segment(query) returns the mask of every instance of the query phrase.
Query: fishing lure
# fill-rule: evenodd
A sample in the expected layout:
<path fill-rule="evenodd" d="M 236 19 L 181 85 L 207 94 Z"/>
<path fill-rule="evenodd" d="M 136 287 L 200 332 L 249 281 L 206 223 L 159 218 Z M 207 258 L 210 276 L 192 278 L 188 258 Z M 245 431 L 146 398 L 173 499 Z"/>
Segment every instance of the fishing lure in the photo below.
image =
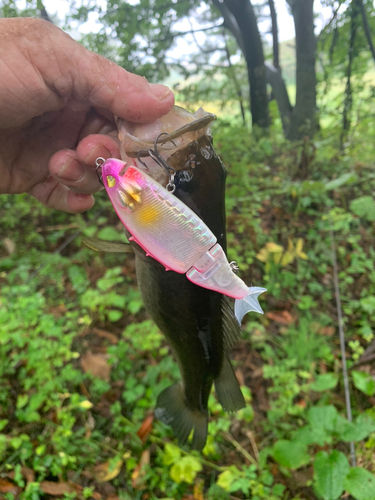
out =
<path fill-rule="evenodd" d="M 101 166 L 103 183 L 113 205 L 122 223 L 132 235 L 130 239 L 143 248 L 147 255 L 152 257 L 163 265 L 168 270 L 183 274 L 196 285 L 218 292 L 236 299 L 234 309 L 235 315 L 240 325 L 244 315 L 251 311 L 263 313 L 257 297 L 267 289 L 259 287 L 248 287 L 234 272 L 215 236 L 203 221 L 187 206 L 145 172 L 118 159 L 107 159 Z"/>

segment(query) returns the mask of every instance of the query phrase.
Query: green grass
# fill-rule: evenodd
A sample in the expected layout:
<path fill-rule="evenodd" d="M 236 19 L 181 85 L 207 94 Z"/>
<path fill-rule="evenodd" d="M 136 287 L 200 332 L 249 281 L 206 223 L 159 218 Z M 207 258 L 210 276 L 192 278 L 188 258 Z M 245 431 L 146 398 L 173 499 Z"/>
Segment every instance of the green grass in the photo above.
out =
<path fill-rule="evenodd" d="M 265 316 L 247 315 L 242 342 L 231 352 L 248 407 L 232 415 L 224 414 L 213 393 L 209 402 L 210 413 L 209 438 L 203 454 L 178 449 L 171 430 L 151 418 L 157 394 L 179 377 L 178 367 L 167 344 L 145 312 L 135 280 L 134 258 L 128 254 L 99 255 L 82 246 L 79 236 L 60 254 L 53 253 L 70 234 L 80 228 L 83 235 L 113 239 L 121 234 L 121 226 L 104 193 L 99 194 L 97 205 L 87 214 L 73 216 L 44 209 L 26 195 L 0 197 L 1 250 L 0 259 L 0 497 L 36 500 L 58 490 L 66 498 L 106 498 L 110 494 L 125 499 L 249 499 L 258 500 L 337 499 L 346 491 L 358 500 L 370 499 L 374 480 L 375 414 L 373 408 L 375 388 L 372 363 L 356 364 L 373 340 L 375 282 L 373 137 L 375 130 L 372 118 L 365 115 L 340 153 L 336 129 L 321 132 L 313 144 L 289 144 L 283 139 L 277 120 L 269 135 L 256 137 L 231 121 L 222 119 L 212 128 L 216 144 L 228 169 L 227 208 L 229 258 L 238 262 L 242 280 L 268 287 L 261 300 Z M 346 420 L 336 306 L 332 278 L 330 227 L 335 230 L 354 423 Z M 354 441 L 358 467 L 351 467 L 348 442 Z M 309 162 L 303 179 L 299 167 L 303 151 Z"/>

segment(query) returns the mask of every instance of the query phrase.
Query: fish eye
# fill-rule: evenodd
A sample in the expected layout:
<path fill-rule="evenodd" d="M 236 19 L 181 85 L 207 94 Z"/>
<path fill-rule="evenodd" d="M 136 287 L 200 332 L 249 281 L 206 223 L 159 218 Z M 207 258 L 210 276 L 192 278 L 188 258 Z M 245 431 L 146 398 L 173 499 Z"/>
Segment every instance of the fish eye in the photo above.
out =
<path fill-rule="evenodd" d="M 116 180 L 113 176 L 109 175 L 107 175 L 106 178 L 108 186 L 109 187 L 111 188 L 115 186 L 116 184 Z"/>

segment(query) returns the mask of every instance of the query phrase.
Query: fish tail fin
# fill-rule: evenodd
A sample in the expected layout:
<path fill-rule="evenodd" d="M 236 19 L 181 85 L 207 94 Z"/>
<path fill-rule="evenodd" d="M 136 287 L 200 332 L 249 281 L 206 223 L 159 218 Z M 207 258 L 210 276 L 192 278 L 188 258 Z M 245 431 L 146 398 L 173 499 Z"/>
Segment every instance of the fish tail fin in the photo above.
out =
<path fill-rule="evenodd" d="M 203 449 L 205 445 L 207 437 L 208 419 L 208 413 L 203 411 L 189 409 L 186 405 L 182 387 L 179 382 L 165 389 L 158 397 L 155 412 L 155 416 L 163 423 L 171 426 L 178 440 L 180 445 L 185 444 L 192 430 L 194 431 L 191 447 L 199 451 Z"/>
<path fill-rule="evenodd" d="M 248 294 L 244 298 L 235 300 L 235 305 L 234 309 L 235 315 L 240 325 L 241 324 L 243 317 L 249 312 L 253 311 L 258 313 L 263 314 L 263 311 L 258 301 L 258 296 L 267 290 L 265 288 L 257 287 L 248 287 Z"/>
<path fill-rule="evenodd" d="M 233 370 L 230 360 L 225 356 L 219 377 L 215 381 L 215 389 L 220 403 L 225 410 L 230 412 L 232 411 L 236 411 L 246 406 L 246 404 L 237 379 Z"/>

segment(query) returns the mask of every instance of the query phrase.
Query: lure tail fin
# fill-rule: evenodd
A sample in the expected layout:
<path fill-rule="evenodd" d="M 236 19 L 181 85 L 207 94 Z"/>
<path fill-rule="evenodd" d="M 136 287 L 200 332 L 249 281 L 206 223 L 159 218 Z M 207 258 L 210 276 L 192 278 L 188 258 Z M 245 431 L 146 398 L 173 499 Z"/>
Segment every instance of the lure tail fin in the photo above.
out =
<path fill-rule="evenodd" d="M 230 361 L 225 355 L 222 367 L 219 377 L 215 381 L 215 389 L 220 403 L 224 410 L 231 412 L 236 411 L 246 406 L 246 404 L 237 379 Z"/>
<path fill-rule="evenodd" d="M 203 449 L 205 445 L 207 437 L 208 420 L 208 416 L 207 412 L 189 409 L 186 405 L 181 384 L 177 383 L 165 389 L 158 397 L 155 412 L 155 416 L 163 423 L 171 426 L 178 440 L 180 445 L 185 444 L 192 430 L 194 431 L 191 447 L 199 451 Z"/>
<path fill-rule="evenodd" d="M 258 301 L 258 296 L 267 290 L 265 288 L 257 287 L 249 287 L 248 293 L 244 298 L 235 300 L 234 312 L 239 324 L 241 324 L 243 317 L 249 312 L 253 311 L 258 313 L 263 314 L 263 311 Z"/>

